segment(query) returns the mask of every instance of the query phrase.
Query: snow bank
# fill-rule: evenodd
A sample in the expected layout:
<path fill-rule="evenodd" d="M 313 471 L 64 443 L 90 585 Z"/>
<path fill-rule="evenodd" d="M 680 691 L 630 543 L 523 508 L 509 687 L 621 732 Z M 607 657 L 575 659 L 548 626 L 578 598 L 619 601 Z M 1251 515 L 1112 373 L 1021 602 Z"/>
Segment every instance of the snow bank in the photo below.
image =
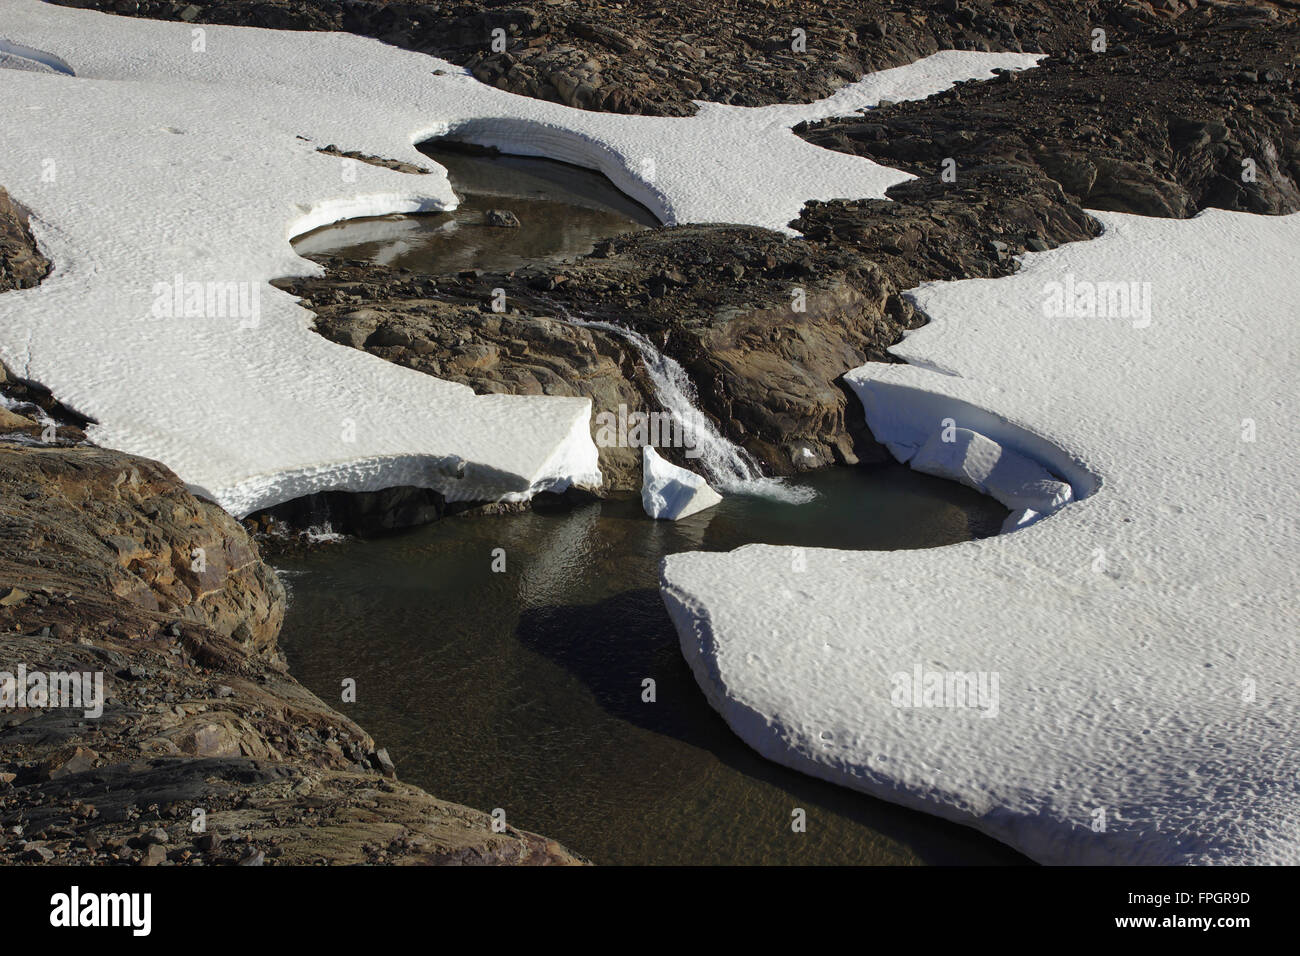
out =
<path fill-rule="evenodd" d="M 996 499 L 1014 513 L 1007 520 L 1004 530 L 1019 528 L 1058 510 L 1072 499 L 1073 492 L 1071 486 L 1058 480 L 1041 465 L 970 429 L 956 427 L 951 417 L 937 428 L 926 443 L 906 461 L 917 471 L 960 482 Z"/>
<path fill-rule="evenodd" d="M 722 501 L 722 497 L 710 487 L 703 477 L 663 459 L 652 446 L 646 445 L 643 449 L 643 468 L 642 501 L 644 510 L 651 518 L 673 520 L 686 517 L 715 506 Z"/>
<path fill-rule="evenodd" d="M 1294 373 L 1300 361 L 1300 215 L 1273 218 L 1209 211 L 1188 222 L 1096 213 L 1106 230 L 1099 239 L 1024 257 L 1024 270 L 1009 278 L 928 285 L 914 295 L 932 320 L 893 349 L 911 365 L 866 365 L 849 376 L 873 431 L 901 458 L 985 485 L 1009 450 L 1071 487 L 1077 500 L 1023 532 L 932 550 L 881 553 L 791 549 L 763 546 L 670 556 L 662 569 L 662 591 L 699 684 L 736 732 L 763 755 L 801 771 L 973 826 L 1046 863 L 1299 863 L 1300 857 L 1300 658 L 1294 477 L 1300 465 Z M 1101 308 L 1094 317 L 1047 318 L 1049 297 L 1067 283 L 1122 283 L 1148 297 L 1149 311 Z M 968 434 L 943 454 L 930 443 L 946 418 Z"/>
<path fill-rule="evenodd" d="M 48 385 L 61 400 L 99 421 L 90 434 L 99 443 L 161 460 L 236 515 L 322 489 L 370 490 L 407 482 L 436 488 L 453 498 L 524 498 L 540 490 L 600 480 L 585 399 L 484 396 L 331 343 L 311 332 L 311 313 L 264 283 L 272 278 L 320 271 L 289 248 L 291 235 L 342 218 L 450 207 L 455 201 L 444 175 L 413 176 L 316 153 L 325 144 L 432 168 L 412 144 L 447 132 L 516 152 L 550 155 L 599 169 L 670 222 L 727 221 L 784 228 L 807 199 L 878 196 L 908 175 L 805 143 L 789 131 L 797 121 L 870 104 L 879 94 L 925 96 L 956 81 L 1035 62 L 1019 54 L 946 53 L 878 75 L 817 105 L 749 110 L 709 107 L 693 118 L 648 118 L 589 113 L 515 96 L 483 85 L 452 64 L 348 34 L 281 32 L 122 18 L 24 0 L 6 0 L 0 43 L 5 88 L 0 104 L 0 182 L 33 213 L 33 230 L 56 270 L 39 288 L 0 296 L 0 356 L 16 373 Z"/>

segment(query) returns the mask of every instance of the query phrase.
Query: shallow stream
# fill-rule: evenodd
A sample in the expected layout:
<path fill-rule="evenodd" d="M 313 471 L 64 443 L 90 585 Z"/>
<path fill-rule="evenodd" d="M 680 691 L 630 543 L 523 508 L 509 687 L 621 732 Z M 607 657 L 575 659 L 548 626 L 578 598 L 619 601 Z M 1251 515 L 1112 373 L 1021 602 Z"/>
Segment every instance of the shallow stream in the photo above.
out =
<path fill-rule="evenodd" d="M 563 512 L 455 518 L 382 539 L 348 540 L 277 562 L 292 596 L 282 638 L 293 672 L 305 685 L 355 718 L 394 758 L 400 777 L 446 799 L 489 810 L 504 808 L 509 825 L 544 833 L 600 864 L 777 864 L 1018 863 L 1024 858 L 973 831 L 809 778 L 762 759 L 737 738 L 707 704 L 684 660 L 657 590 L 658 564 L 665 555 L 689 549 L 728 550 L 754 542 L 830 548 L 895 549 L 941 546 L 996 533 L 1006 512 L 995 502 L 957 484 L 890 465 L 821 471 L 789 483 L 816 496 L 802 503 L 731 494 L 717 507 L 678 522 L 651 522 L 631 495 Z M 352 258 L 368 258 L 435 274 L 462 268 L 509 269 L 506 261 L 579 255 L 601 238 L 645 224 L 634 206 L 598 175 L 543 161 L 436 153 L 466 200 L 455 214 L 397 219 L 357 221 L 319 230 L 297 244 Z M 493 207 L 517 212 L 520 229 L 478 227 L 472 218 Z M 358 702 L 339 705 L 341 681 L 356 678 Z M 793 832 L 791 813 L 806 810 L 807 832 Z M 642 701 L 643 679 L 655 680 L 656 701 Z M 496 548 L 504 551 L 505 570 L 493 570 Z M 869 603 L 873 582 L 862 581 L 862 600 Z"/>

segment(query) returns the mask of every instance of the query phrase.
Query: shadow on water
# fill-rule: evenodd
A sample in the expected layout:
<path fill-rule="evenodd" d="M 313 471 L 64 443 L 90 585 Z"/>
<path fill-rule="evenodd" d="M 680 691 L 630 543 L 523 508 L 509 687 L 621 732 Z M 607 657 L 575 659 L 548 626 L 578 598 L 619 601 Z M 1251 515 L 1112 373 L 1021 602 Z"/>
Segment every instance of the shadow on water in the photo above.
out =
<path fill-rule="evenodd" d="M 736 497 L 682 522 L 650 522 L 635 498 L 619 498 L 561 513 L 449 519 L 400 535 L 340 544 L 278 562 L 293 595 L 282 638 L 295 675 L 325 699 L 336 699 L 341 677 L 358 677 L 358 702 L 344 709 L 390 749 L 401 777 L 445 798 L 484 809 L 505 808 L 510 824 L 548 834 L 599 863 L 1024 863 L 1017 855 L 971 830 L 810 778 L 762 759 L 738 739 L 706 702 L 678 648 L 676 633 L 656 592 L 658 563 L 666 554 L 695 549 L 726 550 L 751 542 L 893 548 L 904 542 L 933 546 L 971 538 L 972 528 L 995 529 L 1004 511 L 969 489 L 895 467 L 835 469 L 800 479 L 819 496 L 807 506 Z M 791 810 L 807 810 L 808 832 L 791 831 Z M 642 679 L 656 680 L 657 702 L 641 703 Z M 497 547 L 508 557 L 502 574 L 490 568 Z"/>
<path fill-rule="evenodd" d="M 517 633 L 520 642 L 576 676 L 611 717 L 709 753 L 745 778 L 762 782 L 789 795 L 789 806 L 804 808 L 810 828 L 823 825 L 828 816 L 871 829 L 891 839 L 906 842 L 919 859 L 931 865 L 982 864 L 1028 865 L 1026 858 L 968 828 L 878 800 L 782 767 L 761 757 L 736 737 L 721 717 L 708 705 L 679 649 L 676 634 L 656 588 L 629 591 L 593 605 L 537 608 L 522 615 Z M 798 852 L 793 830 L 787 847 L 769 846 L 764 863 L 813 863 L 821 861 Z M 641 696 L 641 680 L 628 675 L 642 675 L 655 680 L 656 701 L 648 704 Z M 735 858 L 699 862 L 746 862 Z M 602 636 L 595 649 L 589 636 Z"/>

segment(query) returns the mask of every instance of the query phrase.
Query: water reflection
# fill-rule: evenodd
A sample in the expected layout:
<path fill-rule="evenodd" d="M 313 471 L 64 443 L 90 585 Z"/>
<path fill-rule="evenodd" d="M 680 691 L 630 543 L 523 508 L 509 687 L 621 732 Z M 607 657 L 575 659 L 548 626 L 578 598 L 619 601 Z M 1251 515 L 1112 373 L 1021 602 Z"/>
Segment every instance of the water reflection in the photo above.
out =
<path fill-rule="evenodd" d="M 599 173 L 550 161 L 524 157 L 475 155 L 429 145 L 422 150 L 446 168 L 461 205 L 449 213 L 399 215 L 349 220 L 317 229 L 296 239 L 292 245 L 300 255 L 334 255 L 432 275 L 446 275 L 469 269 L 508 272 L 531 263 L 563 261 L 592 251 L 596 241 L 658 224 L 653 215 L 618 191 Z M 511 210 L 521 222 L 517 229 L 487 225 L 489 210 Z"/>
<path fill-rule="evenodd" d="M 800 775 L 763 759 L 736 738 L 706 703 L 679 651 L 677 637 L 657 593 L 657 567 L 663 555 L 692 548 L 729 549 L 750 542 L 869 548 L 935 546 L 995 532 L 1006 512 L 970 489 L 892 465 L 876 469 L 836 469 L 804 478 L 819 496 L 807 506 L 731 496 L 710 513 L 673 523 L 645 519 L 637 499 L 628 497 L 563 513 L 449 519 L 402 535 L 339 545 L 280 563 L 291 574 L 292 602 L 282 637 L 294 672 L 309 688 L 332 700 L 343 676 L 361 676 L 358 703 L 347 710 L 393 754 L 400 776 L 442 797 L 488 810 L 503 807 L 511 824 L 550 835 L 599 863 L 889 863 L 1022 862 L 1016 854 L 968 830 Z M 788 826 L 794 806 L 808 810 L 809 832 L 795 835 Z M 494 548 L 506 549 L 506 572 L 491 571 Z M 656 681 L 656 703 L 642 702 L 642 681 Z"/>

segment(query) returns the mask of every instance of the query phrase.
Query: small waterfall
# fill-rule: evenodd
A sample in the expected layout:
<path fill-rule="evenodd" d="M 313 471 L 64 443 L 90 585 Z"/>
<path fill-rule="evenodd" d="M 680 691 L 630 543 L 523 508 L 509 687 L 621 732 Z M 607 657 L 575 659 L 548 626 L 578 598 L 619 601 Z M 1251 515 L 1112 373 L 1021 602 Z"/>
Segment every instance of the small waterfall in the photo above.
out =
<path fill-rule="evenodd" d="M 716 490 L 730 494 L 764 497 L 793 504 L 807 503 L 817 496 L 811 489 L 791 487 L 779 478 L 764 477 L 758 463 L 748 451 L 728 440 L 696 406 L 696 391 L 688 375 L 679 363 L 662 353 L 643 334 L 608 321 L 579 319 L 561 309 L 566 321 L 574 325 L 598 329 L 620 336 L 636 349 L 655 388 L 659 402 L 682 430 L 689 447 L 700 453 L 691 463 L 698 463 L 706 478 Z"/>

